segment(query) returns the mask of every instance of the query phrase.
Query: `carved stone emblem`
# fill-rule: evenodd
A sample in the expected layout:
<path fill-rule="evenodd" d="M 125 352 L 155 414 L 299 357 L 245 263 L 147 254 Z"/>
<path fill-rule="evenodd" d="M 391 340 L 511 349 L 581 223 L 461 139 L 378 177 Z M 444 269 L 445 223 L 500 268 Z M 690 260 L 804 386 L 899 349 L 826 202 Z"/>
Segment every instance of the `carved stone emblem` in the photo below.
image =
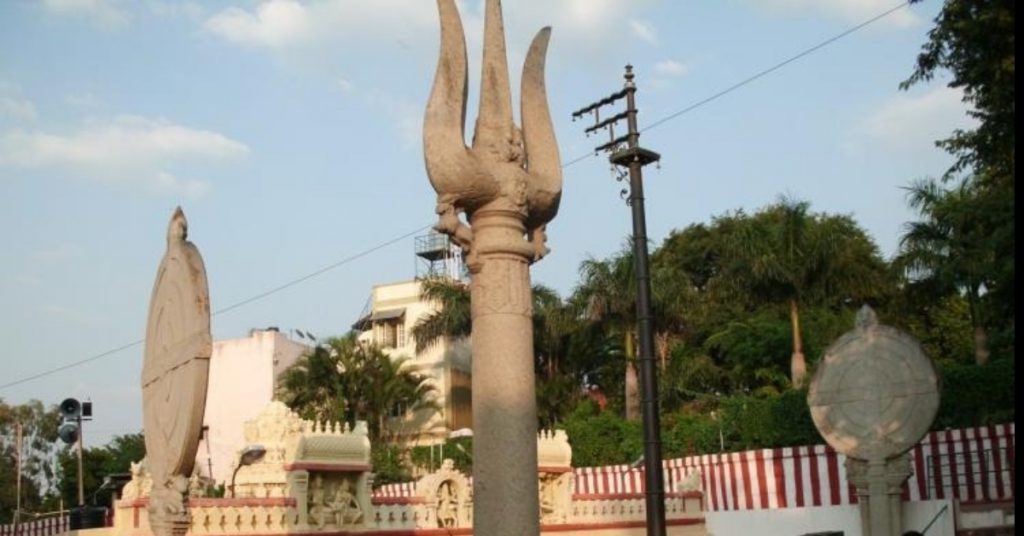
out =
<path fill-rule="evenodd" d="M 939 400 L 938 378 L 933 364 L 913 338 L 894 328 L 879 325 L 874 312 L 866 306 L 858 314 L 857 328 L 841 337 L 827 349 L 810 387 L 808 399 L 813 420 L 826 441 L 839 452 L 862 460 L 888 458 L 904 452 L 920 441 L 931 425 L 938 408 Z"/>
<path fill-rule="evenodd" d="M 198 446 L 207 390 L 209 360 L 212 350 L 208 285 L 202 258 L 197 248 L 187 240 L 187 220 L 179 207 L 171 218 L 167 235 L 167 249 L 158 270 L 151 298 L 145 343 L 145 358 L 142 375 L 143 411 L 148 470 L 153 482 L 149 509 L 151 525 L 158 536 L 184 533 L 189 521 L 185 500 Z"/>

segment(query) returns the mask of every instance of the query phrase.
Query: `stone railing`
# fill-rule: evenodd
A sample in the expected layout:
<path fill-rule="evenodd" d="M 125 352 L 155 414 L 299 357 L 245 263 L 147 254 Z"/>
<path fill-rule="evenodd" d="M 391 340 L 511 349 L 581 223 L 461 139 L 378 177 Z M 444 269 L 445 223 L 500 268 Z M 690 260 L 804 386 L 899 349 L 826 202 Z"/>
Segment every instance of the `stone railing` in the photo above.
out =
<path fill-rule="evenodd" d="M 598 525 L 628 522 L 644 522 L 646 518 L 645 495 L 636 493 L 626 493 L 622 494 L 592 495 L 574 495 L 572 503 L 572 514 L 569 522 L 573 524 L 591 524 Z M 666 519 L 701 518 L 703 514 L 703 501 L 701 492 L 687 492 L 685 493 L 669 493 L 665 495 L 665 507 Z"/>

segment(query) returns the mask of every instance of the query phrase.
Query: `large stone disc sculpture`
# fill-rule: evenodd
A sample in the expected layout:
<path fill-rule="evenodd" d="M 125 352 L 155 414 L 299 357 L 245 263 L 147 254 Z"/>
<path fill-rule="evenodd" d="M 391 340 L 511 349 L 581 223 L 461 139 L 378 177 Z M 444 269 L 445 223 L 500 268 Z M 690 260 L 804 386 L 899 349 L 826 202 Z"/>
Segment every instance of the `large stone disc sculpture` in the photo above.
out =
<path fill-rule="evenodd" d="M 522 130 L 514 124 L 500 0 L 486 0 L 480 106 L 471 148 L 466 146 L 464 127 L 468 78 L 465 36 L 454 0 L 438 0 L 441 28 L 440 57 L 424 121 L 424 149 L 426 170 L 437 195 L 438 230 L 451 236 L 466 251 L 471 280 L 473 365 L 472 370 L 474 453 L 474 533 L 490 536 L 539 534 L 537 473 L 535 380 L 533 366 L 532 307 L 529 265 L 546 255 L 545 225 L 556 215 L 561 194 L 561 165 L 546 98 L 544 67 L 550 28 L 541 29 L 531 44 L 523 67 L 521 97 Z"/>
<path fill-rule="evenodd" d="M 179 207 L 171 218 L 167 234 L 167 249 L 158 270 L 151 298 L 145 343 L 145 359 L 142 376 L 144 429 L 148 466 L 154 482 L 148 511 L 150 524 L 156 536 L 182 535 L 188 529 L 189 519 L 185 497 L 199 442 L 205 405 L 210 357 L 212 350 L 209 297 L 205 268 L 199 250 L 187 239 L 187 220 Z"/>
<path fill-rule="evenodd" d="M 923 352 L 918 342 L 906 333 L 890 327 L 879 325 L 875 313 L 865 305 L 858 314 L 856 328 L 842 336 L 827 349 L 810 386 L 808 400 L 813 421 L 824 439 L 836 450 L 847 456 L 847 475 L 858 491 L 864 536 L 897 536 L 903 532 L 900 497 L 902 484 L 911 475 L 908 451 L 921 440 L 931 426 L 939 406 L 938 377 L 933 363 Z"/>

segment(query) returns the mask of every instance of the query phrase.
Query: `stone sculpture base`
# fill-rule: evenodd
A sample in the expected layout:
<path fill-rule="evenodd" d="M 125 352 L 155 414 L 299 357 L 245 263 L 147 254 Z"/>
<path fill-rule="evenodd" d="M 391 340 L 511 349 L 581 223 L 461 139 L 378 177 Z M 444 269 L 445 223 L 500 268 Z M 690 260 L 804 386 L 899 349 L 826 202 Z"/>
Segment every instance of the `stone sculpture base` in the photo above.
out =
<path fill-rule="evenodd" d="M 154 485 L 151 492 L 148 510 L 150 526 L 155 536 L 183 536 L 188 532 L 191 522 L 186 500 L 188 487 L 188 480 L 183 477 L 175 476 L 168 480 L 162 485 Z"/>
<path fill-rule="evenodd" d="M 856 488 L 864 536 L 901 536 L 902 532 L 902 505 L 901 496 L 902 486 L 912 473 L 909 454 L 905 454 L 886 460 L 866 461 L 848 457 L 846 461 L 848 479 Z"/>

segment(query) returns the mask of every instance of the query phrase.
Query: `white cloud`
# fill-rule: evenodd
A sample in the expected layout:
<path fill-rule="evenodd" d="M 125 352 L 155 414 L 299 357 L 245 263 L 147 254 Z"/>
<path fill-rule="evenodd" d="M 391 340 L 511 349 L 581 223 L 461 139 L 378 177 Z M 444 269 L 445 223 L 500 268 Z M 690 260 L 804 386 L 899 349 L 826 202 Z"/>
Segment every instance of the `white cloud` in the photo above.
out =
<path fill-rule="evenodd" d="M 23 97 L 16 86 L 0 79 L 0 118 L 6 117 L 21 122 L 36 120 L 37 115 L 34 104 L 29 100 Z"/>
<path fill-rule="evenodd" d="M 159 17 L 173 18 L 174 17 L 184 17 L 197 20 L 201 18 L 205 15 L 205 10 L 200 4 L 194 1 L 189 1 L 181 2 L 178 0 L 148 0 L 147 5 L 151 13 Z"/>
<path fill-rule="evenodd" d="M 61 134 L 15 130 L 0 134 L 0 167 L 36 169 L 58 169 L 74 175 L 111 184 L 140 187 L 155 193 L 197 195 L 206 191 L 208 184 L 203 181 L 176 177 L 168 168 L 178 164 L 199 161 L 212 161 L 238 158 L 248 153 L 248 147 L 217 132 L 195 129 L 175 124 L 163 119 L 152 119 L 135 116 L 123 116 L 107 122 L 89 122 L 73 133 Z"/>
<path fill-rule="evenodd" d="M 962 101 L 962 91 L 941 86 L 919 95 L 901 95 L 886 102 L 875 112 L 869 115 L 855 128 L 852 141 L 847 144 L 847 149 L 858 154 L 869 146 L 876 150 L 883 150 L 908 154 L 925 154 L 939 150 L 934 147 L 934 141 L 948 137 L 954 129 L 971 127 L 975 123 L 974 119 L 966 115 L 968 108 Z"/>
<path fill-rule="evenodd" d="M 755 0 L 755 5 L 773 12 L 791 15 L 796 13 L 803 14 L 810 13 L 851 23 L 861 23 L 894 7 L 894 3 L 889 0 Z M 888 26 L 903 28 L 915 26 L 921 24 L 921 18 L 907 6 L 890 14 L 879 22 Z"/>
<path fill-rule="evenodd" d="M 90 18 L 101 25 L 110 27 L 115 26 L 121 26 L 128 23 L 130 19 L 128 12 L 121 8 L 120 0 L 43 0 L 44 7 L 51 13 L 62 16 L 80 16 Z"/>
<path fill-rule="evenodd" d="M 650 22 L 632 19 L 629 22 L 632 32 L 642 40 L 654 45 L 657 41 L 657 32 L 655 27 Z"/>
<path fill-rule="evenodd" d="M 671 59 L 667 59 L 654 64 L 654 72 L 659 75 L 667 77 L 675 77 L 682 76 L 688 73 L 689 69 L 686 65 Z"/>
<path fill-rule="evenodd" d="M 436 39 L 438 28 L 437 3 L 426 0 L 375 0 L 371 2 L 355 0 L 262 0 L 254 7 L 229 7 L 208 18 L 203 26 L 207 31 L 234 44 L 279 50 L 348 42 L 357 43 L 362 46 L 398 45 L 404 48 L 437 50 L 426 45 Z M 506 33 L 511 56 L 525 50 L 535 33 L 544 26 L 552 25 L 559 47 L 577 50 L 616 46 L 608 37 L 642 2 L 624 2 L 620 0 L 518 0 L 506 4 L 504 12 Z M 458 3 L 470 47 L 481 40 L 482 32 L 483 0 L 463 0 Z M 655 37 L 654 28 L 648 23 L 632 19 L 637 32 L 649 40 Z"/>
<path fill-rule="evenodd" d="M 28 100 L 8 95 L 0 95 L 0 116 L 9 117 L 17 121 L 30 121 L 36 119 L 36 111 L 32 102 Z"/>
<path fill-rule="evenodd" d="M 206 29 L 234 43 L 251 46 L 279 47 L 293 44 L 301 40 L 311 38 L 314 30 L 313 20 L 307 7 L 295 0 L 270 0 L 259 5 L 253 13 L 237 7 L 230 7 L 208 19 L 205 24 Z"/>
<path fill-rule="evenodd" d="M 347 93 L 354 91 L 355 87 L 353 82 L 343 77 L 339 77 L 336 83 L 336 87 L 340 90 Z"/>

